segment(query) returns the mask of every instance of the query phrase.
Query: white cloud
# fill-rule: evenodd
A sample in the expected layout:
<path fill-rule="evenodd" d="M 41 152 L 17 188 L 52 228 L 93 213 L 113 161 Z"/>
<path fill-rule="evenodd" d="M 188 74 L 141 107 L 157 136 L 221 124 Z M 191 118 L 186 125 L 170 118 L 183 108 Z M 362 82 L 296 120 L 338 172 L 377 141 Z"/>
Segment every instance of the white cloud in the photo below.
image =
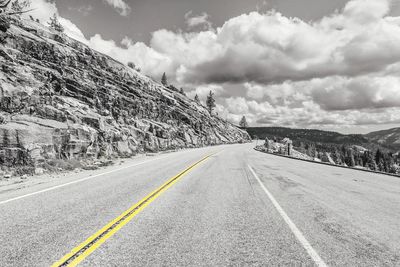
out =
<path fill-rule="evenodd" d="M 316 22 L 305 22 L 295 18 L 288 18 L 276 12 L 271 12 L 264 14 L 254 12 L 236 17 L 229 20 L 221 27 L 216 30 L 212 29 L 199 32 L 184 33 L 165 30 L 159 30 L 153 33 L 150 47 L 162 54 L 172 62 L 171 67 L 179 82 L 202 83 L 219 83 L 230 82 L 234 83 L 253 82 L 268 84 L 273 83 L 280 83 L 286 80 L 306 80 L 337 75 L 354 76 L 382 70 L 391 64 L 400 60 L 400 33 L 399 20 L 386 17 L 390 1 L 384 0 L 352 0 L 346 6 L 342 12 L 332 14 Z M 203 20 L 195 19 L 193 25 Z M 185 18 L 192 18 L 189 13 Z"/>
<path fill-rule="evenodd" d="M 63 26 L 65 30 L 65 34 L 81 42 L 86 44 L 88 43 L 87 40 L 81 30 L 73 23 L 69 20 L 61 17 L 59 19 L 60 22 Z"/>
<path fill-rule="evenodd" d="M 209 20 L 209 15 L 206 13 L 205 12 L 200 15 L 196 16 L 192 16 L 194 12 L 190 11 L 185 14 L 185 21 L 189 29 L 198 28 L 205 30 L 208 30 L 212 28 L 212 24 Z"/>
<path fill-rule="evenodd" d="M 373 76 L 362 76 L 350 79 L 350 78 L 337 77 L 328 79 L 321 82 L 313 88 L 312 94 L 313 100 L 326 110 L 347 110 L 374 109 L 396 107 L 400 107 L 400 78 L 392 76 L 377 77 Z"/>
<path fill-rule="evenodd" d="M 47 26 L 50 18 L 55 14 L 59 17 L 59 20 L 65 29 L 65 33 L 69 36 L 75 39 L 84 43 L 87 43 L 87 40 L 82 32 L 74 23 L 67 19 L 60 16 L 57 8 L 55 2 L 51 2 L 46 0 L 36 0 L 31 2 L 30 8 L 34 9 L 28 14 L 25 14 L 25 16 L 31 16 L 35 18 L 40 20 L 41 23 Z"/>
<path fill-rule="evenodd" d="M 122 16 L 128 16 L 131 11 L 131 9 L 129 5 L 123 0 L 102 0 L 106 3 L 111 6 Z"/>
<path fill-rule="evenodd" d="M 133 62 L 146 74 L 156 77 L 161 76 L 161 74 L 167 70 L 172 63 L 169 58 L 164 55 L 159 53 L 153 49 L 140 42 L 133 44 L 125 38 L 123 40 L 124 48 L 117 45 L 115 41 L 111 40 L 105 40 L 99 33 L 89 39 L 88 45 L 92 48 L 98 51 L 108 55 L 121 62 L 125 64 L 129 62 Z"/>
<path fill-rule="evenodd" d="M 34 0 L 36 1 L 31 1 L 31 6 L 29 7 L 33 10 L 28 14 L 31 15 L 35 18 L 40 20 L 43 24 L 47 24 L 46 23 L 53 14 L 58 14 L 58 10 L 55 3 L 54 2 L 50 2 L 46 0 Z"/>

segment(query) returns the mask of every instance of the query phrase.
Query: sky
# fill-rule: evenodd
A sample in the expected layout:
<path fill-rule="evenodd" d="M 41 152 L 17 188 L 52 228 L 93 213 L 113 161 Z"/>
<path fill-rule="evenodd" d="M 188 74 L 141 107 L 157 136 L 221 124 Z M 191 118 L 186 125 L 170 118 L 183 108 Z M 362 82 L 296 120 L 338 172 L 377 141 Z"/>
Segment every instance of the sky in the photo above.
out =
<path fill-rule="evenodd" d="M 400 126 L 400 0 L 188 0 L 32 0 L 34 11 L 30 14 L 44 23 L 55 13 L 59 15 L 68 35 L 83 42 L 95 50 L 107 54 L 123 63 L 134 62 L 143 73 L 159 80 L 163 72 L 167 73 L 170 82 L 177 87 L 183 87 L 189 97 L 199 96 L 203 101 L 210 90 L 215 93 L 217 100 L 216 112 L 222 117 L 236 124 L 244 115 L 251 126 L 276 126 L 323 129 L 345 133 L 363 133 Z"/>

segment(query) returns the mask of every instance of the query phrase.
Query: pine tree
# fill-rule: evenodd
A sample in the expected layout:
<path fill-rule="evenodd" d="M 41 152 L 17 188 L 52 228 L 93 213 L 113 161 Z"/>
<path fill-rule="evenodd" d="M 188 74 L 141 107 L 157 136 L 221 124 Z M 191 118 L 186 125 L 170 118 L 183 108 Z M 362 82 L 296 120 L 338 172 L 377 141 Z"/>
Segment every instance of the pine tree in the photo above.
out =
<path fill-rule="evenodd" d="M 339 150 L 335 148 L 335 150 L 333 154 L 333 157 L 336 164 L 341 165 L 343 164 L 342 158 L 340 152 L 338 151 Z"/>
<path fill-rule="evenodd" d="M 370 151 L 366 151 L 364 154 L 364 166 L 369 169 L 372 170 L 377 170 L 377 165 L 375 161 L 375 155 Z"/>
<path fill-rule="evenodd" d="M 51 28 L 61 33 L 64 32 L 64 28 L 60 23 L 57 15 L 55 13 L 52 18 L 51 16 L 49 23 L 48 21 L 48 23 L 50 27 Z"/>
<path fill-rule="evenodd" d="M 132 62 L 128 62 L 127 66 L 131 68 L 132 69 L 136 69 L 136 65 Z"/>
<path fill-rule="evenodd" d="M 348 152 L 348 165 L 351 167 L 355 167 L 356 165 L 356 164 L 354 156 L 353 151 L 351 148 Z"/>
<path fill-rule="evenodd" d="M 20 138 L 19 130 L 16 130 L 16 139 L 17 147 L 22 148 L 23 148 Z"/>
<path fill-rule="evenodd" d="M 216 107 L 214 96 L 214 94 L 211 90 L 208 95 L 206 101 L 206 105 L 209 111 L 210 115 L 212 114 L 212 110 Z"/>
<path fill-rule="evenodd" d="M 194 98 L 194 101 L 198 103 L 200 103 L 200 100 L 198 95 L 196 94 Z"/>
<path fill-rule="evenodd" d="M 243 128 L 248 128 L 248 124 L 245 116 L 243 116 L 239 123 L 240 127 Z"/>
<path fill-rule="evenodd" d="M 161 85 L 168 86 L 168 82 L 167 77 L 165 71 L 162 76 L 161 82 L 163 84 Z"/>
<path fill-rule="evenodd" d="M 9 130 L 8 129 L 4 129 L 3 132 L 3 138 L 2 147 L 6 148 L 10 146 Z"/>

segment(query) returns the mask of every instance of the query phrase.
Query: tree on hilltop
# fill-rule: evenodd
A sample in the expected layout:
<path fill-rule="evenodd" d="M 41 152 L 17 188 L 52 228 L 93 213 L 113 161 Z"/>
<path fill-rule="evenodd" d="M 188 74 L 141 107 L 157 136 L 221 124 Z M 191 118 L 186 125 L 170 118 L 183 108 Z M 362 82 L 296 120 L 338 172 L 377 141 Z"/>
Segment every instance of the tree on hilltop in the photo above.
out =
<path fill-rule="evenodd" d="M 168 82 L 167 77 L 165 71 L 162 76 L 161 82 L 164 86 L 168 86 Z"/>
<path fill-rule="evenodd" d="M 240 127 L 243 128 L 247 128 L 249 127 L 245 116 L 243 116 L 239 123 Z"/>
<path fill-rule="evenodd" d="M 198 95 L 196 94 L 194 98 L 194 100 L 196 103 L 200 103 L 200 100 Z"/>
<path fill-rule="evenodd" d="M 59 19 L 57 15 L 57 14 L 54 13 L 53 17 L 50 17 L 50 21 L 48 23 L 49 27 L 61 33 L 64 32 L 64 28 L 59 21 Z"/>
<path fill-rule="evenodd" d="M 206 101 L 206 105 L 209 111 L 210 115 L 212 114 L 212 110 L 216 107 L 216 103 L 214 102 L 216 102 L 214 97 L 214 93 L 211 91 L 210 91 L 208 96 L 207 97 Z"/>

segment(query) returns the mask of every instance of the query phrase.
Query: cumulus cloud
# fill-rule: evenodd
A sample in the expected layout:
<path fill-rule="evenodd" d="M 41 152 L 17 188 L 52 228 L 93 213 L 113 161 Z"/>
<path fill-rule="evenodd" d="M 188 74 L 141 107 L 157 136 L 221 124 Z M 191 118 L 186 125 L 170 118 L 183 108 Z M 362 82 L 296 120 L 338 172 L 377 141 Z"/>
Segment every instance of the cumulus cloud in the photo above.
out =
<path fill-rule="evenodd" d="M 130 6 L 123 0 L 104 0 L 102 1 L 106 3 L 115 9 L 121 16 L 126 16 L 130 14 L 131 10 Z"/>
<path fill-rule="evenodd" d="M 87 43 L 87 40 L 82 32 L 74 23 L 67 19 L 60 16 L 57 8 L 55 3 L 47 0 L 36 0 L 31 2 L 31 8 L 33 9 L 29 14 L 25 14 L 25 16 L 31 15 L 33 17 L 39 19 L 42 24 L 47 25 L 51 17 L 55 14 L 59 16 L 59 20 L 62 25 L 65 29 L 65 33 L 69 36 L 75 39 L 84 43 Z"/>
<path fill-rule="evenodd" d="M 215 32 L 210 31 L 208 35 L 209 39 L 206 43 L 211 50 L 219 52 L 203 57 L 195 63 L 180 62 L 185 68 L 182 78 L 187 81 L 216 82 L 245 82 L 254 81 L 265 84 L 282 82 L 286 80 L 306 80 L 314 78 L 321 78 L 334 75 L 342 75 L 355 76 L 375 71 L 379 71 L 400 59 L 400 48 L 396 45 L 400 40 L 400 28 L 398 22 L 386 17 L 389 4 L 386 0 L 354 0 L 349 2 L 342 12 L 335 14 L 313 23 L 308 23 L 296 18 L 288 18 L 277 12 L 272 11 L 266 14 L 254 12 L 231 19 Z M 198 36 L 191 34 L 175 33 L 175 38 L 179 39 L 184 51 Z M 204 44 L 198 42 L 197 46 L 201 48 Z"/>
<path fill-rule="evenodd" d="M 190 11 L 185 14 L 185 21 L 189 29 L 200 28 L 204 30 L 208 30 L 212 28 L 212 24 L 209 20 L 209 16 L 208 14 L 204 12 L 200 15 L 197 16 L 193 16 L 193 12 L 191 11 Z"/>
<path fill-rule="evenodd" d="M 275 11 L 264 13 L 253 12 L 230 19 L 219 28 L 187 33 L 181 31 L 175 32 L 162 29 L 153 33 L 149 48 L 155 51 L 158 57 L 162 56 L 168 63 L 168 70 L 179 83 L 239 83 L 254 82 L 262 84 L 278 84 L 288 80 L 299 81 L 332 76 L 356 76 L 381 71 L 400 59 L 400 46 L 396 45 L 400 42 L 400 19 L 388 17 L 389 0 L 352 0 L 340 11 L 315 22 L 305 22 L 296 18 L 288 18 Z M 209 15 L 193 16 L 190 11 L 185 17 L 189 26 L 193 26 L 206 23 Z"/>
<path fill-rule="evenodd" d="M 45 0 L 34 0 L 36 1 L 31 1 L 31 6 L 29 7 L 33 9 L 28 13 L 34 17 L 34 18 L 39 19 L 42 23 L 46 23 L 53 14 L 58 14 L 58 10 L 55 3 Z"/>
<path fill-rule="evenodd" d="M 157 77 L 167 69 L 171 63 L 169 58 L 157 52 L 153 49 L 140 42 L 133 44 L 125 37 L 122 42 L 125 47 L 119 47 L 114 40 L 105 40 L 100 34 L 96 34 L 88 40 L 88 45 L 92 48 L 98 51 L 108 55 L 121 62 L 125 64 L 129 62 L 134 62 L 144 73 L 152 76 Z"/>
<path fill-rule="evenodd" d="M 328 79 L 320 84 L 313 88 L 312 96 L 315 102 L 319 104 L 324 110 L 345 110 L 354 109 L 377 108 L 400 107 L 400 78 L 391 76 L 379 77 L 362 76 L 351 79 L 340 77 Z"/>

